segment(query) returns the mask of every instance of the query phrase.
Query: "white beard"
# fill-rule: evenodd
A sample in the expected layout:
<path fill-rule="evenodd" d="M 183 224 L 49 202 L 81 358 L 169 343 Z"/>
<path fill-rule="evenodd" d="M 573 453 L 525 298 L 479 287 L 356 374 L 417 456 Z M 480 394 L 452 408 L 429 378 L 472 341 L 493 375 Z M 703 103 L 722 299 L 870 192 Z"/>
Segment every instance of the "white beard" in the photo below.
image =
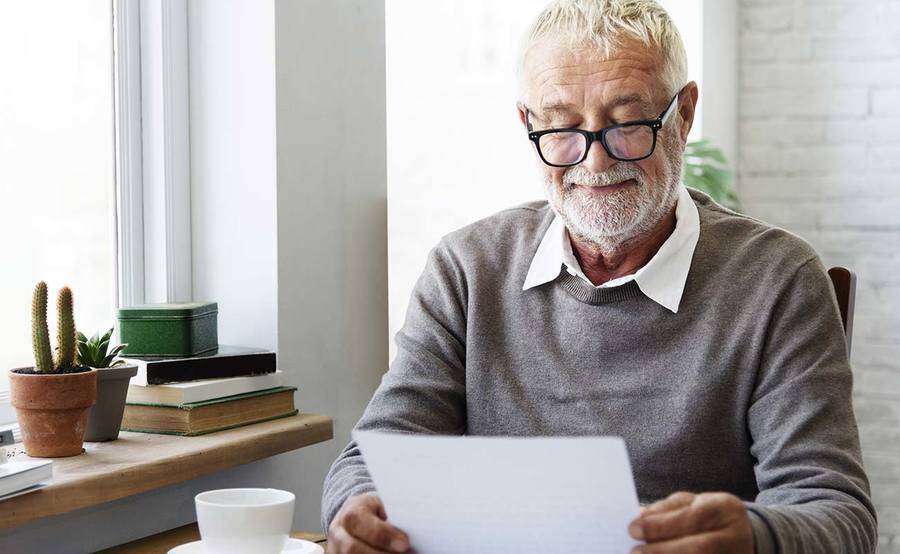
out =
<path fill-rule="evenodd" d="M 568 230 L 579 238 L 595 245 L 604 253 L 611 254 L 618 253 L 635 239 L 649 235 L 676 204 L 682 166 L 681 155 L 677 148 L 673 148 L 675 155 L 667 149 L 667 159 L 660 182 L 650 184 L 642 169 L 634 162 L 619 162 L 600 174 L 593 174 L 580 165 L 569 168 L 563 175 L 561 192 L 548 176 L 545 181 L 549 203 L 557 215 L 563 220 Z M 619 183 L 633 178 L 639 185 L 600 195 L 593 195 L 577 186 L 604 186 Z"/>

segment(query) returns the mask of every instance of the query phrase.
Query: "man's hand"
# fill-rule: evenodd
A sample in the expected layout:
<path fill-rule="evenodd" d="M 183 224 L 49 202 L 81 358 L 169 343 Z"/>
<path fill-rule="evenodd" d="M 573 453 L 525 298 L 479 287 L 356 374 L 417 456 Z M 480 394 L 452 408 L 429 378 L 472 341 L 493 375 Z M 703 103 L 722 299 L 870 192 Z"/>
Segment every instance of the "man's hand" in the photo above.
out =
<path fill-rule="evenodd" d="M 739 554 L 752 554 L 754 548 L 752 530 L 746 508 L 740 499 L 728 493 L 710 493 L 696 494 L 685 492 L 678 492 L 643 509 L 641 515 L 628 525 L 631 537 L 648 543 L 634 548 L 632 554 L 718 553 Z"/>
<path fill-rule="evenodd" d="M 387 516 L 382 502 L 377 496 L 366 494 L 348 498 L 329 526 L 328 543 L 328 554 L 403 553 L 409 551 L 409 539 L 403 532 L 386 522 Z"/>

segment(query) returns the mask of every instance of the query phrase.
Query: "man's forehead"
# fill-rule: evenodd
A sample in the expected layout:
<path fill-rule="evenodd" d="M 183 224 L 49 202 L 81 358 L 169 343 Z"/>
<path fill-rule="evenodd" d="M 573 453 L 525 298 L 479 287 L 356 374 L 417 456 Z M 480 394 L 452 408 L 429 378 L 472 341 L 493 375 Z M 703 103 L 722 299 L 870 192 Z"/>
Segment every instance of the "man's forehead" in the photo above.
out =
<path fill-rule="evenodd" d="M 607 56 L 589 47 L 570 47 L 547 41 L 533 44 L 526 53 L 523 67 L 529 105 L 544 113 L 563 111 L 578 111 L 582 106 L 602 104 L 609 109 L 619 106 L 633 105 L 644 110 L 649 109 L 664 86 L 660 74 L 661 63 L 655 52 L 648 50 L 638 43 L 625 43 Z"/>

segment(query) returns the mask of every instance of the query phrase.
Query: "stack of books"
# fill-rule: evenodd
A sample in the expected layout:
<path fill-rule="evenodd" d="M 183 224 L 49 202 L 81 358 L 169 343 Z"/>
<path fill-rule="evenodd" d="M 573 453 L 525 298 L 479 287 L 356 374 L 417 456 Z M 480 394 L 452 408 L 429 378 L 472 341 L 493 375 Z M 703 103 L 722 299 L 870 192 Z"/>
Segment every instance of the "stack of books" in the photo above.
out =
<path fill-rule="evenodd" d="M 220 345 L 217 352 L 207 355 L 176 359 L 157 357 L 126 358 L 126 362 L 138 365 L 138 374 L 133 378 L 129 387 L 122 425 L 122 430 L 142 432 L 194 436 L 298 414 L 294 404 L 294 387 L 282 386 L 282 373 L 276 370 L 276 353 L 263 350 Z"/>
<path fill-rule="evenodd" d="M 13 435 L 9 430 L 0 432 L 0 501 L 37 490 L 45 485 L 52 477 L 52 460 L 32 460 L 16 459 L 12 453 Z"/>

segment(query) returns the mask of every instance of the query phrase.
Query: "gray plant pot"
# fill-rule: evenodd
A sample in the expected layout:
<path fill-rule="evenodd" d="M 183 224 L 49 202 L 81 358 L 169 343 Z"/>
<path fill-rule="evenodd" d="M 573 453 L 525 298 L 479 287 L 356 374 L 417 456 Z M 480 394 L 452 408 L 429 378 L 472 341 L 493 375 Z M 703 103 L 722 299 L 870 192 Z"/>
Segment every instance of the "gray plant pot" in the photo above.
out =
<path fill-rule="evenodd" d="M 130 378 L 136 375 L 138 369 L 136 365 L 122 365 L 117 367 L 98 369 L 97 398 L 96 403 L 91 409 L 84 441 L 97 442 L 115 440 L 118 436 L 123 414 Z"/>

